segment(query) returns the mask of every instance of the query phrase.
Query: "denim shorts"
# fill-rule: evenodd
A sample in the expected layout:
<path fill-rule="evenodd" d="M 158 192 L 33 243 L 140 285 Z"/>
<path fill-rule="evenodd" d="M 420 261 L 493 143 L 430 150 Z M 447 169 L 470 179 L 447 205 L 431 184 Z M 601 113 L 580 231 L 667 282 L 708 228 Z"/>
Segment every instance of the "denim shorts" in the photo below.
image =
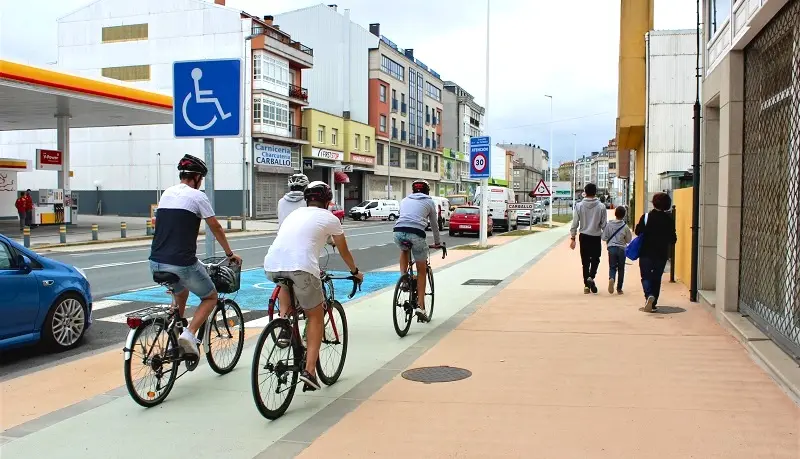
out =
<path fill-rule="evenodd" d="M 205 267 L 199 260 L 193 265 L 183 267 L 155 262 L 150 260 L 150 267 L 151 273 L 158 271 L 173 273 L 179 277 L 179 282 L 173 286 L 175 295 L 183 292 L 188 288 L 189 291 L 202 299 L 209 297 L 216 289 Z"/>
<path fill-rule="evenodd" d="M 420 262 L 427 260 L 428 254 L 428 245 L 426 239 L 416 234 L 405 232 L 394 232 L 394 239 L 396 244 L 402 251 L 409 251 L 409 246 L 415 261 Z"/>

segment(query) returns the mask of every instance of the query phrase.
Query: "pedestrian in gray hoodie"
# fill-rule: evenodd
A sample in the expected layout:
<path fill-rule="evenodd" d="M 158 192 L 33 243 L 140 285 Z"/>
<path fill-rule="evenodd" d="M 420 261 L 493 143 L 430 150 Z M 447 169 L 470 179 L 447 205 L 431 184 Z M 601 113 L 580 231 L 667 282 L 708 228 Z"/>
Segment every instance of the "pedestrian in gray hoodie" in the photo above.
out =
<path fill-rule="evenodd" d="M 278 203 L 278 221 L 279 229 L 286 217 L 293 211 L 301 207 L 306 207 L 306 203 L 304 199 L 304 191 L 310 182 L 305 174 L 294 174 L 288 178 L 288 184 L 290 191 L 281 198 Z"/>
<path fill-rule="evenodd" d="M 580 252 L 583 270 L 582 274 L 585 294 L 598 292 L 594 278 L 595 278 L 599 266 L 602 247 L 601 236 L 607 222 L 607 212 L 604 205 L 596 198 L 597 188 L 595 184 L 589 183 L 584 188 L 585 198 L 575 206 L 573 222 L 570 231 L 571 235 L 570 248 L 574 250 L 576 246 L 576 236 L 579 231 Z"/>
<path fill-rule="evenodd" d="M 608 293 L 613 294 L 616 279 L 616 290 L 619 295 L 623 294 L 623 286 L 625 270 L 625 259 L 626 261 L 625 249 L 632 239 L 632 233 L 625 221 L 626 211 L 625 207 L 616 207 L 615 212 L 616 220 L 610 221 L 606 226 L 601 236 L 602 240 L 607 242 L 609 261 L 609 272 Z"/>

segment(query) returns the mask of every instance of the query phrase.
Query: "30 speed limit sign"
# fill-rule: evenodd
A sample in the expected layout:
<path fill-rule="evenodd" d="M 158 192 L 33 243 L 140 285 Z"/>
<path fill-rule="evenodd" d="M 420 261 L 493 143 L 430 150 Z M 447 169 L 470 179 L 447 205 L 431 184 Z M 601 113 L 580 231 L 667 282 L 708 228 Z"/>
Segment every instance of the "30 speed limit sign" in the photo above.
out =
<path fill-rule="evenodd" d="M 473 166 L 476 172 L 480 173 L 483 172 L 486 167 L 487 163 L 487 159 L 485 155 L 481 154 L 476 154 L 473 159 Z"/>

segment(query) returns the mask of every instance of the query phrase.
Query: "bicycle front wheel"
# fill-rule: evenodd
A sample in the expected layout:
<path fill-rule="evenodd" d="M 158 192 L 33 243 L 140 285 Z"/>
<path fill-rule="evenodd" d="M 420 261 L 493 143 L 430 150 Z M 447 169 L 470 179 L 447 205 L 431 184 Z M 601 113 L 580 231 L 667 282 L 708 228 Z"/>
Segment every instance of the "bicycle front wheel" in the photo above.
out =
<path fill-rule="evenodd" d="M 344 309 L 338 301 L 334 300 L 326 307 L 324 319 L 324 332 L 319 355 L 317 362 L 317 373 L 320 379 L 325 385 L 329 386 L 335 383 L 342 373 L 346 357 L 348 346 L 348 327 Z"/>
<path fill-rule="evenodd" d="M 153 407 L 163 402 L 171 391 L 176 380 L 180 362 L 176 359 L 178 351 L 178 344 L 176 338 L 161 320 L 154 320 L 143 324 L 133 332 L 133 344 L 130 350 L 132 357 L 124 362 L 124 373 L 126 386 L 131 397 L 136 403 L 144 407 Z"/>
<path fill-rule="evenodd" d="M 413 296 L 412 292 L 415 287 L 411 278 L 408 274 L 404 274 L 397 282 L 395 289 L 393 305 L 392 307 L 394 328 L 398 336 L 403 337 L 409 332 L 415 305 L 412 304 Z"/>
<path fill-rule="evenodd" d="M 204 339 L 206 346 L 206 356 L 210 367 L 218 374 L 226 374 L 233 370 L 242 355 L 244 340 L 244 319 L 239 305 L 231 299 L 225 299 L 218 302 L 207 325 L 208 330 Z"/>
<path fill-rule="evenodd" d="M 429 265 L 427 268 L 427 277 L 426 294 L 425 294 L 427 298 L 425 307 L 429 322 L 432 320 L 434 309 L 435 300 L 434 277 L 432 268 Z"/>
<path fill-rule="evenodd" d="M 251 384 L 254 401 L 259 412 L 266 418 L 272 420 L 276 419 L 283 415 L 290 404 L 296 389 L 300 370 L 301 358 L 299 350 L 300 348 L 289 319 L 275 319 L 263 329 L 256 345 L 251 370 Z M 279 344 L 278 338 L 282 333 L 291 337 L 289 345 Z"/>

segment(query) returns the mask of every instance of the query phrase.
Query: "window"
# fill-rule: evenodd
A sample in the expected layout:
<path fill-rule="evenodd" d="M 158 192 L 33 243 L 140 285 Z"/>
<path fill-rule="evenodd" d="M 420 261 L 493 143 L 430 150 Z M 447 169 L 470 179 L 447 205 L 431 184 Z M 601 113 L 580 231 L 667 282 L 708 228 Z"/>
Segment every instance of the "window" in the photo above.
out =
<path fill-rule="evenodd" d="M 279 88 L 288 91 L 289 85 L 293 83 L 292 76 L 289 67 L 288 61 L 276 58 L 269 54 L 262 52 L 258 52 L 254 54 L 253 67 L 253 79 L 256 81 L 261 81 L 273 84 Z"/>
<path fill-rule="evenodd" d="M 331 144 L 335 146 L 339 145 L 338 144 L 338 129 L 334 128 L 332 128 L 331 137 Z"/>
<path fill-rule="evenodd" d="M 101 72 L 103 77 L 110 78 L 122 81 L 145 81 L 150 80 L 150 65 L 135 65 L 131 66 L 113 67 L 103 68 Z"/>
<path fill-rule="evenodd" d="M 405 68 L 393 60 L 382 54 L 381 66 L 381 70 L 393 77 L 401 81 L 404 81 L 404 76 Z"/>
<path fill-rule="evenodd" d="M 384 165 L 384 144 L 380 143 L 377 143 L 376 157 L 376 161 L 377 165 L 381 166 Z"/>
<path fill-rule="evenodd" d="M 0 242 L 0 269 L 5 270 L 12 269 L 14 265 L 11 253 L 9 248 L 4 244 Z"/>
<path fill-rule="evenodd" d="M 392 100 L 393 102 L 397 101 L 397 97 L 396 90 L 394 89 L 392 89 Z"/>
<path fill-rule="evenodd" d="M 148 39 L 148 23 L 138 24 L 106 27 L 102 27 L 102 43 L 142 40 Z"/>
<path fill-rule="evenodd" d="M 393 167 L 400 167 L 400 148 L 398 147 L 391 147 L 390 154 L 390 166 Z"/>
<path fill-rule="evenodd" d="M 386 117 L 385 115 L 381 115 L 380 118 L 380 131 L 382 132 L 386 132 Z"/>
<path fill-rule="evenodd" d="M 403 93 L 401 93 L 401 101 L 404 105 L 406 101 L 405 98 L 405 94 Z"/>
<path fill-rule="evenodd" d="M 520 175 L 520 170 L 516 169 L 513 172 L 514 177 L 519 177 Z"/>
<path fill-rule="evenodd" d="M 406 150 L 405 167 L 407 169 L 418 170 L 418 153 L 410 150 Z"/>
<path fill-rule="evenodd" d="M 423 154 L 422 157 L 422 170 L 425 171 L 430 172 L 431 170 L 431 155 L 427 154 Z"/>
<path fill-rule="evenodd" d="M 426 95 L 427 95 L 433 99 L 439 101 L 441 101 L 441 89 L 437 87 L 429 82 L 425 82 L 425 87 Z"/>
<path fill-rule="evenodd" d="M 318 125 L 318 143 L 324 144 L 325 142 L 326 135 L 325 134 L 325 126 L 320 125 L 319 127 Z"/>
<path fill-rule="evenodd" d="M 365 136 L 364 145 L 364 151 L 366 152 L 370 152 L 371 148 L 371 139 L 369 136 Z"/>
<path fill-rule="evenodd" d="M 709 39 L 715 35 L 717 31 L 721 28 L 725 21 L 729 19 L 731 12 L 731 6 L 732 0 L 710 0 L 711 4 L 709 10 L 710 16 L 709 20 L 711 33 Z"/>
<path fill-rule="evenodd" d="M 439 171 L 439 167 L 438 156 L 434 156 L 434 172 L 438 173 Z"/>
<path fill-rule="evenodd" d="M 302 170 L 300 158 L 301 154 L 299 149 L 297 148 L 292 148 L 291 158 L 292 164 L 292 168 L 297 171 L 301 171 Z"/>
<path fill-rule="evenodd" d="M 289 129 L 289 106 L 288 102 L 282 100 L 274 99 L 270 97 L 254 97 L 253 110 L 253 122 L 255 123 L 273 126 L 284 129 Z"/>
<path fill-rule="evenodd" d="M 359 150 L 360 148 L 360 134 L 355 134 L 355 139 L 354 146 L 355 150 Z"/>
<path fill-rule="evenodd" d="M 382 102 L 386 102 L 386 86 L 382 85 L 380 85 L 380 101 Z"/>
<path fill-rule="evenodd" d="M 616 164 L 615 162 L 611 162 L 610 164 L 609 162 L 609 169 L 616 169 Z"/>

